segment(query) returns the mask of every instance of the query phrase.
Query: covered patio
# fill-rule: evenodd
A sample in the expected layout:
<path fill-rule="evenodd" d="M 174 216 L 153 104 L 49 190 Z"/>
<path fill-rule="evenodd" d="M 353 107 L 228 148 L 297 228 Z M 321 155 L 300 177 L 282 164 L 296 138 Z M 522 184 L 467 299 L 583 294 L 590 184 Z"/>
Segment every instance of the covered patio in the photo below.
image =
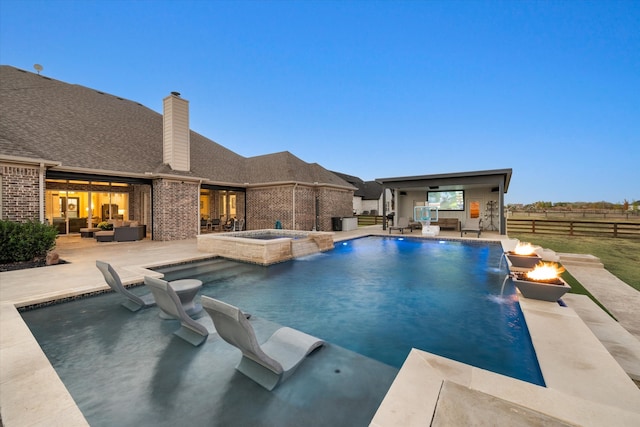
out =
<path fill-rule="evenodd" d="M 500 235 L 506 235 L 506 222 L 504 214 L 504 194 L 507 193 L 513 169 L 502 169 L 402 177 L 377 178 L 376 182 L 382 184 L 383 188 L 391 190 L 392 194 L 392 209 L 396 217 L 407 217 L 412 218 L 415 206 L 425 206 L 425 203 L 439 203 L 439 217 L 458 220 L 462 225 L 470 218 L 481 218 L 483 225 L 483 230 L 492 231 L 498 231 Z M 390 212 L 387 209 L 386 191 L 383 191 L 383 229 L 388 229 L 387 216 Z"/>

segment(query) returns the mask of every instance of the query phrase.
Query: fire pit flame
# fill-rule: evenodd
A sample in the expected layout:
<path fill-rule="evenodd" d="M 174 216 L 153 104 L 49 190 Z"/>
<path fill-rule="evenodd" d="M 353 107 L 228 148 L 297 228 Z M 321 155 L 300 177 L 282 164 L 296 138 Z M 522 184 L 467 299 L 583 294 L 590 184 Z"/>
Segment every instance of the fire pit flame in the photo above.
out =
<path fill-rule="evenodd" d="M 513 252 L 518 255 L 533 255 L 535 251 L 535 248 L 530 243 L 526 243 L 518 242 L 517 246 L 515 247 Z"/>
<path fill-rule="evenodd" d="M 564 267 L 559 266 L 557 263 L 551 262 L 541 262 L 532 270 L 526 273 L 526 278 L 536 281 L 552 281 L 556 279 L 565 271 Z"/>

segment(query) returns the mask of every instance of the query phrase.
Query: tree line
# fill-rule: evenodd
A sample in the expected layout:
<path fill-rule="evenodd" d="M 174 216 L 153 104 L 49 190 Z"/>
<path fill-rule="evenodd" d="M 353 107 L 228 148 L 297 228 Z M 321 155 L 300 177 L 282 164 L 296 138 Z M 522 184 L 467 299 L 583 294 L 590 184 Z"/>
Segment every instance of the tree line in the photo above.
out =
<path fill-rule="evenodd" d="M 636 200 L 630 202 L 626 199 L 621 203 L 615 203 L 603 201 L 595 202 L 561 202 L 539 201 L 529 204 L 508 204 L 506 209 L 515 210 L 536 210 L 545 209 L 562 211 L 579 210 L 614 210 L 627 211 L 631 210 L 636 211 L 640 210 L 640 201 Z"/>

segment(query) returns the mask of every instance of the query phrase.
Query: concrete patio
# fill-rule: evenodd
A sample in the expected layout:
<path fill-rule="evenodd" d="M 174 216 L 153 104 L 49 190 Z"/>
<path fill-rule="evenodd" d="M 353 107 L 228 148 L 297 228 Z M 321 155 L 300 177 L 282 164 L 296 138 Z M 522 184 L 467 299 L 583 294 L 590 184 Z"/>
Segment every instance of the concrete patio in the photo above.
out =
<path fill-rule="evenodd" d="M 557 425 L 640 425 L 640 391 L 631 379 L 639 380 L 640 364 L 639 320 L 636 311 L 640 294 L 598 266 L 569 262 L 564 266 L 610 310 L 619 322 L 615 322 L 586 297 L 569 294 L 564 299 L 567 306 L 521 298 L 520 302 L 547 386 L 540 387 L 417 350 L 412 351 L 390 387 L 370 423 L 375 426 L 409 426 L 479 424 L 539 425 L 546 423 Z M 103 259 L 117 266 L 126 283 L 141 283 L 146 267 L 169 264 L 212 256 L 197 251 L 195 240 L 172 242 L 143 241 L 127 243 L 102 243 L 70 236 L 59 238 L 57 252 L 70 263 L 51 267 L 0 273 L 0 412 L 4 426 L 43 425 L 82 426 L 87 422 L 16 309 L 108 289 L 95 265 L 95 259 Z M 335 233 L 335 241 L 371 234 L 389 235 L 376 226 Z M 355 404 L 344 410 L 344 425 L 366 425 Z M 482 233 L 481 240 L 500 240 L 503 235 Z M 335 407 L 339 400 L 324 399 L 324 410 Z M 440 237 L 460 239 L 458 232 L 443 232 Z M 274 419 L 272 424 L 267 420 L 264 425 L 290 425 Z M 363 398 L 367 401 L 378 399 L 375 394 Z M 340 394 L 336 389 L 336 399 L 341 399 Z M 336 348 L 336 355 L 344 355 Z"/>

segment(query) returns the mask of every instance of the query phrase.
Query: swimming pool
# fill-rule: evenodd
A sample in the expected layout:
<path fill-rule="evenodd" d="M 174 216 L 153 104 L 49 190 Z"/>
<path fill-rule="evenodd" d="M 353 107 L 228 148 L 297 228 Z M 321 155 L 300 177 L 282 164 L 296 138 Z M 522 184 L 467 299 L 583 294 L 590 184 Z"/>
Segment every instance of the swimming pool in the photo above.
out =
<path fill-rule="evenodd" d="M 503 282 L 508 271 L 501 265 L 502 247 L 497 243 L 473 243 L 403 238 L 368 237 L 340 243 L 331 251 L 268 267 L 240 264 L 233 268 L 208 268 L 206 263 L 161 269 L 168 280 L 186 277 L 200 278 L 205 284 L 202 293 L 223 300 L 266 319 L 296 328 L 392 366 L 400 367 L 412 347 L 424 350 L 465 363 L 540 385 L 544 384 L 532 343 L 511 282 Z"/>

